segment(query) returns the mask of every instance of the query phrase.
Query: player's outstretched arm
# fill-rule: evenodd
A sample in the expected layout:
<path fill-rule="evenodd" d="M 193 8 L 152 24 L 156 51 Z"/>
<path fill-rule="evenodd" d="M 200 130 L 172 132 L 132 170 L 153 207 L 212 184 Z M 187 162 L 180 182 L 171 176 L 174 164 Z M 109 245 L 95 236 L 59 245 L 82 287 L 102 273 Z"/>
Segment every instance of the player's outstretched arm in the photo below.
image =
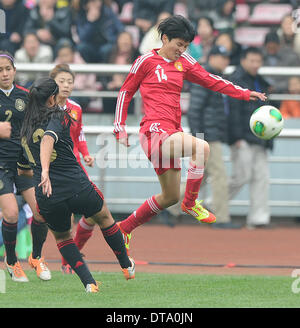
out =
<path fill-rule="evenodd" d="M 250 97 L 249 99 L 254 101 L 257 100 L 265 101 L 267 99 L 267 95 L 266 97 L 265 93 L 255 92 L 257 91 L 251 91 L 250 93 Z"/>
<path fill-rule="evenodd" d="M 41 185 L 44 196 L 45 195 L 47 195 L 47 197 L 50 197 L 52 193 L 52 188 L 50 179 L 49 174 L 50 163 L 51 159 L 51 155 L 53 150 L 54 144 L 54 139 L 52 136 L 48 135 L 44 135 L 41 142 L 40 147 L 40 158 L 42 170 L 41 177 L 41 181 L 39 185 L 38 184 L 39 188 Z"/>

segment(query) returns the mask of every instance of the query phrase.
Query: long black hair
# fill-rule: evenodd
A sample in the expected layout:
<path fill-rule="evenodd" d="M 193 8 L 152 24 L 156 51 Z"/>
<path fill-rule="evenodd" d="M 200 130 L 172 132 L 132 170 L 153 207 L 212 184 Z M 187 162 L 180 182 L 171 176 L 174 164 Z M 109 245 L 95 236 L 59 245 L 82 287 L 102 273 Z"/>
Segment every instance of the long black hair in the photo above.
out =
<path fill-rule="evenodd" d="M 20 134 L 21 138 L 25 137 L 27 142 L 30 140 L 35 130 L 41 125 L 46 122 L 52 117 L 56 117 L 60 119 L 67 124 L 71 124 L 72 120 L 68 112 L 63 110 L 57 105 L 53 107 L 47 107 L 47 101 L 52 95 L 57 96 L 59 88 L 54 79 L 48 77 L 44 77 L 35 81 L 31 87 L 29 93 L 28 102 L 25 109 L 25 115 Z"/>
<path fill-rule="evenodd" d="M 192 42 L 196 34 L 196 32 L 191 22 L 184 17 L 180 15 L 175 15 L 170 17 L 169 17 L 160 22 L 158 29 L 159 34 L 161 37 L 161 39 L 164 34 L 166 34 L 169 40 L 176 38 L 182 39 L 183 40 L 187 42 Z"/>

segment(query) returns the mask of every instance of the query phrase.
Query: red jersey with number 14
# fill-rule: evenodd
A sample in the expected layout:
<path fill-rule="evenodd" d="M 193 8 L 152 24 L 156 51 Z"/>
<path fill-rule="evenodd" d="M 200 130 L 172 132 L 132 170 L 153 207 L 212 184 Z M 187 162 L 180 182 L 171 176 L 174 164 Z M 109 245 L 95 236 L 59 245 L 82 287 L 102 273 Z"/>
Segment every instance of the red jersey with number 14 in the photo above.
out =
<path fill-rule="evenodd" d="M 125 129 L 128 107 L 131 99 L 139 88 L 144 104 L 145 114 L 140 125 L 151 121 L 156 122 L 167 121 L 177 127 L 181 126 L 181 119 L 180 96 L 184 80 L 187 80 L 191 82 L 238 99 L 249 101 L 250 95 L 250 91 L 235 85 L 231 82 L 208 72 L 191 56 L 185 53 L 176 61 L 170 61 L 157 54 L 158 49 L 155 49 L 150 52 L 137 58 L 133 64 L 127 77 L 119 93 L 117 101 L 114 125 L 114 132 L 117 138 L 122 137 L 126 135 Z"/>

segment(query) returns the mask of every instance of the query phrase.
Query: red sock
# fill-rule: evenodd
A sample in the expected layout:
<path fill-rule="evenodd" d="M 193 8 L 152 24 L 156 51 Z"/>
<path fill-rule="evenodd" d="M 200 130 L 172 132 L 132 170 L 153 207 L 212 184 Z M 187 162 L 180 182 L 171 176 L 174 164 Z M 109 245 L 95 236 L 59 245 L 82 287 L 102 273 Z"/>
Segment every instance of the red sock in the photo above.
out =
<path fill-rule="evenodd" d="M 77 225 L 77 229 L 75 234 L 74 241 L 79 250 L 81 250 L 85 244 L 92 235 L 94 226 L 87 223 L 87 222 L 83 216 L 79 221 Z M 62 265 L 66 265 L 67 263 L 63 257 L 62 260 Z"/>
<path fill-rule="evenodd" d="M 148 199 L 135 211 L 126 219 L 120 223 L 121 228 L 127 233 L 131 233 L 135 228 L 147 222 L 155 215 L 159 213 L 162 209 L 155 199 L 155 196 L 152 196 L 152 197 Z"/>
<path fill-rule="evenodd" d="M 197 199 L 200 188 L 201 183 L 203 179 L 204 171 L 204 167 L 198 167 L 192 164 L 191 163 L 188 173 L 185 192 L 185 196 L 183 202 L 184 203 L 186 207 L 193 207 L 195 204 L 195 200 Z"/>

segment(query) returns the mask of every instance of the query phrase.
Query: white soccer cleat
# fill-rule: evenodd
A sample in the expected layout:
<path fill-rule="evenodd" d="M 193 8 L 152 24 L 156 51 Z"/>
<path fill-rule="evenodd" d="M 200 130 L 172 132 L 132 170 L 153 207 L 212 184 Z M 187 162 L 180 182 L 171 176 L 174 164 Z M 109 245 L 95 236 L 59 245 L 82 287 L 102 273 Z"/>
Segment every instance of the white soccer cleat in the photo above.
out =
<path fill-rule="evenodd" d="M 130 256 L 129 259 L 132 265 L 131 266 L 131 267 L 126 268 L 122 269 L 122 271 L 126 280 L 134 279 L 135 277 L 135 263 L 134 261 Z"/>

